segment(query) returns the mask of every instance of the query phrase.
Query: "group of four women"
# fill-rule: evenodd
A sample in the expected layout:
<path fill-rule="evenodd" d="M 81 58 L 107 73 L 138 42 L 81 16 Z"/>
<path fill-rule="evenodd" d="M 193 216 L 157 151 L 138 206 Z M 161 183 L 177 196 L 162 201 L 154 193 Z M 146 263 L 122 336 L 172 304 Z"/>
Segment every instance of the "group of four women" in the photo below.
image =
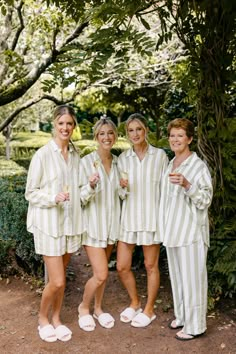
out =
<path fill-rule="evenodd" d="M 173 329 L 181 328 L 175 338 L 182 340 L 191 340 L 204 333 L 206 329 L 207 287 L 206 257 L 209 244 L 208 208 L 212 197 L 211 179 L 207 166 L 195 153 L 190 151 L 189 146 L 193 138 L 194 128 L 188 119 L 176 119 L 168 124 L 168 136 L 171 149 L 176 155 L 168 165 L 168 159 L 164 151 L 150 145 L 147 141 L 148 126 L 144 117 L 139 114 L 132 114 L 126 122 L 126 131 L 132 147 L 122 153 L 118 158 L 112 154 L 111 150 L 117 139 L 116 125 L 108 118 L 102 118 L 94 125 L 94 136 L 98 145 L 97 150 L 80 159 L 79 155 L 71 142 L 71 138 L 76 122 L 74 110 L 68 106 L 58 106 L 54 113 L 54 138 L 36 152 L 32 159 L 29 170 L 25 195 L 29 203 L 27 222 L 28 230 L 33 233 L 36 253 L 43 255 L 49 278 L 43 292 L 40 306 L 38 331 L 41 339 L 50 342 L 71 340 L 72 331 L 61 323 L 60 315 L 65 288 L 66 268 L 72 254 L 83 244 L 94 273 L 85 285 L 82 301 L 78 307 L 78 326 L 85 331 L 93 331 L 96 326 L 95 319 L 103 328 L 113 328 L 115 320 L 111 314 L 103 311 L 102 303 L 105 286 L 108 275 L 108 263 L 114 246 L 117 242 L 117 270 L 122 283 L 126 289 L 130 298 L 130 305 L 120 313 L 120 322 L 129 323 L 134 327 L 146 327 L 155 319 L 154 306 L 160 283 L 158 264 L 161 242 L 166 246 L 174 303 L 175 318 L 168 326 Z M 147 301 L 143 309 L 137 290 L 135 278 L 131 269 L 133 252 L 136 245 L 142 246 L 147 277 Z M 90 314 L 90 305 L 94 299 L 93 315 Z"/>

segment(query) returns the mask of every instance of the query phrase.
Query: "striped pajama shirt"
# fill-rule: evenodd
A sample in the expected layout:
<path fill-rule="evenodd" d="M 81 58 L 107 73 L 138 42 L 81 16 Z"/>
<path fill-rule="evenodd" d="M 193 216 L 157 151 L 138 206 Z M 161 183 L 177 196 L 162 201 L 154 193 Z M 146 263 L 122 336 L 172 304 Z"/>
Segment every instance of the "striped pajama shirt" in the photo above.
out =
<path fill-rule="evenodd" d="M 27 218 L 27 230 L 34 234 L 35 245 L 36 253 L 51 256 L 59 256 L 68 252 L 72 253 L 78 250 L 81 244 L 81 235 L 84 230 L 80 201 L 79 184 L 79 167 L 80 159 L 78 153 L 71 147 L 69 147 L 68 161 L 66 162 L 61 153 L 62 152 L 53 139 L 50 142 L 36 152 L 31 161 L 28 173 L 25 197 L 29 202 Z M 68 186 L 70 197 L 70 201 L 63 203 L 56 203 L 55 198 L 58 193 L 63 191 L 64 186 Z"/>
<path fill-rule="evenodd" d="M 117 240 L 119 235 L 120 221 L 120 200 L 118 192 L 119 188 L 119 176 L 117 166 L 117 157 L 113 155 L 111 169 L 109 175 L 106 172 L 97 151 L 95 151 L 81 158 L 80 173 L 80 190 L 84 219 L 86 226 L 86 232 L 83 233 L 83 245 L 106 248 L 108 244 L 114 244 Z M 100 177 L 100 181 L 94 189 L 91 188 L 89 182 L 89 177 L 96 172 L 98 172 Z"/>
<path fill-rule="evenodd" d="M 163 181 L 163 192 L 161 198 L 160 208 L 161 234 L 163 238 L 163 243 L 166 247 L 174 302 L 174 308 L 177 325 L 184 325 L 184 333 L 196 335 L 202 333 L 206 330 L 207 290 L 207 272 L 206 268 L 207 250 L 209 246 L 209 230 L 208 211 L 212 198 L 212 186 L 211 177 L 208 169 L 204 162 L 198 157 L 196 153 L 192 153 L 175 171 L 184 175 L 187 180 L 191 183 L 191 188 L 187 191 L 181 186 L 170 183 L 168 175 L 172 171 L 174 158 L 170 163 L 164 176 Z"/>
<path fill-rule="evenodd" d="M 168 159 L 164 151 L 148 144 L 148 149 L 144 158 L 141 162 L 132 148 L 122 153 L 118 159 L 118 168 L 120 173 L 125 172 L 128 174 L 128 189 L 120 189 L 120 195 L 123 200 L 122 204 L 121 225 L 121 231 L 119 240 L 128 243 L 142 245 L 160 244 L 159 222 L 158 215 L 161 190 L 161 180 L 168 163 Z"/>

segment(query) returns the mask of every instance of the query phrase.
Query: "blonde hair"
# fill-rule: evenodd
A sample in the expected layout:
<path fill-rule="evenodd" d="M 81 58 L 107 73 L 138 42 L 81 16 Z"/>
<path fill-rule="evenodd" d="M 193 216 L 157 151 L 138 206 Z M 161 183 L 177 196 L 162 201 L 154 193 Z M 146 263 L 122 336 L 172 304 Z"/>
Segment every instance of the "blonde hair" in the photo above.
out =
<path fill-rule="evenodd" d="M 93 135 L 95 140 L 97 140 L 97 135 L 98 137 L 99 132 L 103 125 L 107 125 L 111 126 L 112 129 L 115 135 L 115 139 L 117 140 L 118 139 L 118 135 L 117 128 L 114 122 L 109 118 L 103 118 L 103 117 L 95 123 L 93 130 Z"/>
<path fill-rule="evenodd" d="M 133 121 L 138 121 L 143 127 L 146 132 L 148 129 L 148 125 L 147 121 L 145 117 L 139 113 L 133 113 L 135 114 L 131 114 L 126 121 L 125 125 L 126 127 L 126 132 L 128 135 L 128 128 L 129 124 Z"/>
<path fill-rule="evenodd" d="M 61 105 L 55 108 L 53 115 L 53 118 L 54 128 L 56 123 L 60 118 L 60 117 L 66 114 L 70 115 L 74 122 L 74 126 L 75 128 L 77 124 L 75 111 L 74 110 L 71 106 L 65 105 Z M 73 147 L 73 149 L 77 152 L 78 152 L 76 148 L 71 139 L 70 138 L 70 143 Z M 54 136 L 54 131 L 53 134 Z"/>
<path fill-rule="evenodd" d="M 71 116 L 74 122 L 75 127 L 77 123 L 76 119 L 76 115 L 74 109 L 70 106 L 66 105 L 62 105 L 55 108 L 53 115 L 53 121 L 55 125 L 56 120 L 57 122 L 59 118 L 65 114 L 67 114 Z"/>
<path fill-rule="evenodd" d="M 139 113 L 133 113 L 135 114 L 131 114 L 126 121 L 125 126 L 126 130 L 126 134 L 128 138 L 128 128 L 130 123 L 134 121 L 136 121 L 140 123 L 140 124 L 143 128 L 145 132 L 145 139 L 147 143 L 147 137 L 148 129 L 149 129 L 147 121 L 145 117 Z"/>

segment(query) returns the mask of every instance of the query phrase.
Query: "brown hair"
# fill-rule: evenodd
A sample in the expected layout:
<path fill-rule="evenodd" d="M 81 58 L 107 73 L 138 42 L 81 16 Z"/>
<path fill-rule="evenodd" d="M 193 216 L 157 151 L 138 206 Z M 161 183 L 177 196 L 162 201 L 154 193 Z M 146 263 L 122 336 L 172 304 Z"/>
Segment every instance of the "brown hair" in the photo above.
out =
<path fill-rule="evenodd" d="M 170 136 L 170 132 L 172 128 L 181 129 L 185 130 L 187 137 L 190 138 L 194 136 L 194 127 L 193 123 L 189 120 L 185 118 L 177 118 L 169 122 L 167 129 L 168 137 Z"/>
<path fill-rule="evenodd" d="M 93 128 L 93 131 L 94 139 L 97 140 L 97 137 L 102 126 L 105 125 L 110 125 L 112 129 L 114 132 L 116 140 L 117 140 L 118 137 L 117 128 L 114 122 L 109 118 L 104 118 L 102 117 L 96 122 Z"/>

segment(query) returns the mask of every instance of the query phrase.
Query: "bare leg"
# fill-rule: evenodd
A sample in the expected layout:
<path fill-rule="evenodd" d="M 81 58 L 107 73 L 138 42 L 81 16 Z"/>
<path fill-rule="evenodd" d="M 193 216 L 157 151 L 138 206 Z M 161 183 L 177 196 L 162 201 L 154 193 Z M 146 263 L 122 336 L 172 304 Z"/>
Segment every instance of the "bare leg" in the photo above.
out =
<path fill-rule="evenodd" d="M 66 254 L 62 256 L 63 260 L 64 276 L 65 284 L 64 288 L 55 298 L 55 300 L 52 305 L 52 322 L 54 326 L 55 327 L 56 327 L 61 324 L 60 315 L 62 305 L 64 294 L 66 283 L 66 269 L 71 257 L 71 254 L 67 254 L 69 253 Z"/>
<path fill-rule="evenodd" d="M 83 315 L 89 314 L 90 305 L 93 299 L 98 288 L 105 284 L 108 275 L 108 271 L 107 258 L 105 249 L 101 248 L 97 248 L 89 246 L 85 246 L 86 251 L 93 270 L 93 275 L 86 283 L 83 296 L 83 300 L 79 307 L 78 311 L 80 316 Z"/>
<path fill-rule="evenodd" d="M 147 274 L 147 290 L 148 296 L 146 305 L 144 311 L 145 314 L 151 318 L 154 313 L 154 306 L 160 284 L 160 276 L 158 264 L 160 251 L 160 245 L 154 245 L 156 244 L 148 246 L 143 246 L 144 260 L 144 262 Z"/>
<path fill-rule="evenodd" d="M 135 310 L 139 308 L 140 306 L 140 302 L 137 291 L 135 278 L 133 272 L 131 271 L 132 259 L 133 252 L 135 245 L 136 244 L 128 244 L 121 241 L 118 242 L 117 253 L 117 270 L 122 283 L 126 289 L 129 295 L 131 300 L 130 307 L 134 308 Z"/>
<path fill-rule="evenodd" d="M 42 296 L 40 307 L 39 316 L 39 323 L 41 327 L 45 326 L 45 325 L 49 324 L 49 313 L 51 306 L 54 308 L 54 312 L 60 313 L 61 306 L 64 293 L 65 285 L 65 273 L 63 260 L 63 256 L 43 256 L 48 272 L 49 280 L 43 291 Z M 59 305 L 55 306 L 56 302 Z"/>
<path fill-rule="evenodd" d="M 98 316 L 102 313 L 103 313 L 102 306 L 102 302 L 105 288 L 106 284 L 106 282 L 104 282 L 101 286 L 97 288 L 95 295 L 94 309 L 94 313 Z M 114 245 L 108 245 L 106 249 L 105 250 L 107 261 L 108 262 L 110 258 L 112 252 L 113 246 Z"/>

